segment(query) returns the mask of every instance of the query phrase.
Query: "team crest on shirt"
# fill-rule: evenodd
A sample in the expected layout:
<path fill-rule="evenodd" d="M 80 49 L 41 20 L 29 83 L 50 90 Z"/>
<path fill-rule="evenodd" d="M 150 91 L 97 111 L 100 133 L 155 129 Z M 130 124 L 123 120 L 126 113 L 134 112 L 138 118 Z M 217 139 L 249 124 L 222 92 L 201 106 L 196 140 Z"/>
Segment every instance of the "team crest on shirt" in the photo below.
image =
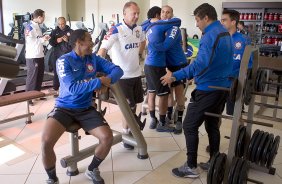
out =
<path fill-rule="evenodd" d="M 242 42 L 236 42 L 235 45 L 236 50 L 237 49 L 241 49 L 242 47 Z"/>
<path fill-rule="evenodd" d="M 140 38 L 140 34 L 139 30 L 136 30 L 135 33 L 136 33 L 136 37 L 139 38 Z"/>
<path fill-rule="evenodd" d="M 94 71 L 94 68 L 92 64 L 88 64 L 86 65 L 87 67 L 87 72 L 90 73 Z"/>

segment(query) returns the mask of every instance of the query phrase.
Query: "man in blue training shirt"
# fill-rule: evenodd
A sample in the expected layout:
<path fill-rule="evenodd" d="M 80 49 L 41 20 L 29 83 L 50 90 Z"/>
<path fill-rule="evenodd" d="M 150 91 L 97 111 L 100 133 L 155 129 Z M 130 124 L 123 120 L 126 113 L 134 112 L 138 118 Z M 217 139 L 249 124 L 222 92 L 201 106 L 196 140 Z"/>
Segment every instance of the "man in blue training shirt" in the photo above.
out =
<path fill-rule="evenodd" d="M 165 73 L 166 63 L 166 56 L 164 51 L 159 51 L 153 47 L 152 43 L 157 43 L 162 42 L 165 38 L 165 33 L 170 30 L 167 34 L 174 35 L 174 31 L 172 28 L 175 26 L 179 27 L 181 24 L 181 20 L 177 18 L 172 19 L 164 21 L 165 20 L 160 20 L 156 22 L 152 22 L 146 29 L 146 34 L 148 42 L 148 53 L 147 57 L 145 61 L 145 65 L 144 69 L 147 82 L 148 90 L 148 103 L 150 114 L 152 120 L 150 124 L 150 129 L 155 129 L 159 132 L 173 132 L 174 128 L 169 126 L 166 122 L 165 119 L 167 109 L 168 101 L 168 96 L 170 92 L 168 85 L 162 86 L 160 79 Z M 155 96 L 158 95 L 159 99 L 159 109 L 160 121 L 159 124 L 155 115 Z"/>
<path fill-rule="evenodd" d="M 173 72 L 185 67 L 187 65 L 187 61 L 186 57 L 182 48 L 182 38 L 180 28 L 174 25 L 170 30 L 167 31 L 165 41 L 158 43 L 151 43 L 155 50 L 161 51 L 165 51 L 166 57 L 166 65 L 169 70 Z M 173 133 L 178 134 L 182 133 L 182 117 L 185 103 L 184 88 L 186 82 L 186 78 L 182 80 L 173 82 L 171 85 L 171 92 L 175 91 L 175 95 L 177 103 L 176 109 L 178 113 L 177 114 L 177 118 L 175 121 L 175 129 Z M 173 18 L 173 10 L 170 6 L 166 5 L 162 7 L 161 16 L 161 20 L 169 20 Z M 167 117 L 170 121 L 173 109 L 174 101 L 173 94 L 169 94 Z M 169 34 L 170 31 L 172 31 L 173 35 Z"/>
<path fill-rule="evenodd" d="M 250 43 L 250 42 L 246 35 L 237 32 L 237 25 L 239 21 L 240 14 L 238 11 L 234 10 L 225 10 L 222 12 L 221 21 L 222 25 L 228 30 L 232 38 L 233 47 L 234 51 L 233 58 L 233 67 L 232 72 L 230 77 L 234 78 L 238 78 L 239 74 L 240 66 L 244 51 L 246 46 L 251 44 Z M 233 102 L 228 98 L 227 97 L 226 113 L 229 115 L 233 115 L 235 102 Z M 252 58 L 251 56 L 248 66 L 249 69 L 253 68 L 252 67 Z"/>
<path fill-rule="evenodd" d="M 204 3 L 195 9 L 194 13 L 197 27 L 204 33 L 200 42 L 199 51 L 197 57 L 193 63 L 180 70 L 173 73 L 168 70 L 166 75 L 161 78 L 163 85 L 169 84 L 175 81 L 185 78 L 190 79 L 194 78 L 196 85 L 196 89 L 192 92 L 190 102 L 187 109 L 187 113 L 183 123 L 183 128 L 185 135 L 187 151 L 187 161 L 181 166 L 172 170 L 173 175 L 180 177 L 188 177 L 195 178 L 199 176 L 199 172 L 197 168 L 197 155 L 199 139 L 198 136 L 198 129 L 205 120 L 207 123 L 206 130 L 208 134 L 210 147 L 210 158 L 215 153 L 219 151 L 220 138 L 219 125 L 218 127 L 219 118 L 207 116 L 203 113 L 208 112 L 219 114 L 222 113 L 226 99 L 227 92 L 209 88 L 209 86 L 214 86 L 229 87 L 230 83 L 228 79 L 232 69 L 232 58 L 233 54 L 232 41 L 230 35 L 217 19 L 217 14 L 215 8 L 207 3 Z"/>
<path fill-rule="evenodd" d="M 57 67 L 56 67 L 60 83 L 60 89 L 58 98 L 56 100 L 55 108 L 48 114 L 48 118 L 45 125 L 42 136 L 42 158 L 44 167 L 49 177 L 47 181 L 48 184 L 58 184 L 59 182 L 56 173 L 55 165 L 56 159 L 55 153 L 53 148 L 60 137 L 73 122 L 77 122 L 85 131 L 99 139 L 99 144 L 95 150 L 93 159 L 85 173 L 85 175 L 95 183 L 104 184 L 104 181 L 100 174 L 98 167 L 107 155 L 111 147 L 113 139 L 112 132 L 106 121 L 99 112 L 97 112 L 95 108 L 91 106 L 93 91 L 97 91 L 99 93 L 104 92 L 112 84 L 118 81 L 123 74 L 121 68 L 94 54 L 92 52 L 94 44 L 93 44 L 91 36 L 86 30 L 78 29 L 71 34 L 69 42 L 73 49 L 71 52 L 60 57 L 57 61 Z M 108 76 L 96 78 L 96 72 L 103 72 Z"/>

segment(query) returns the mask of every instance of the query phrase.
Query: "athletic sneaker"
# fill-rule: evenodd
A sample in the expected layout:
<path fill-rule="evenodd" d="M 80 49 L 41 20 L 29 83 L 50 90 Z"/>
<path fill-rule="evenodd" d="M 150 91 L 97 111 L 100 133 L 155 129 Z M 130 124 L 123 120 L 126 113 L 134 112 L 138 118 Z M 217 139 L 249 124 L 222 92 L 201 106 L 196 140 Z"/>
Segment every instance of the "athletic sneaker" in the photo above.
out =
<path fill-rule="evenodd" d="M 182 122 L 178 121 L 175 123 L 175 127 L 174 134 L 181 134 L 182 132 Z"/>
<path fill-rule="evenodd" d="M 157 125 L 156 131 L 159 132 L 174 132 L 174 127 L 170 127 L 169 125 L 165 123 L 165 125 L 162 125 L 162 123 L 160 121 Z"/>
<path fill-rule="evenodd" d="M 124 148 L 128 150 L 133 150 L 134 148 L 135 147 L 131 145 L 124 142 L 122 142 Z"/>
<path fill-rule="evenodd" d="M 87 178 L 93 181 L 93 184 L 103 184 L 105 183 L 103 178 L 100 176 L 100 172 L 98 168 L 94 168 L 93 171 L 89 171 L 88 168 L 85 173 L 85 174 Z"/>
<path fill-rule="evenodd" d="M 199 177 L 200 174 L 198 170 L 196 169 L 198 168 L 192 168 L 188 167 L 187 162 L 184 162 L 186 163 L 178 168 L 176 168 L 172 169 L 172 174 L 177 177 L 193 178 L 195 178 Z"/>
<path fill-rule="evenodd" d="M 168 124 L 173 124 L 173 120 L 168 118 L 167 115 L 165 119 L 167 125 Z"/>
<path fill-rule="evenodd" d="M 50 179 L 46 180 L 46 184 L 59 184 L 59 182 L 58 177 L 56 182 L 52 179 Z"/>
<path fill-rule="evenodd" d="M 204 162 L 200 162 L 199 165 L 199 167 L 205 171 L 209 171 L 208 170 L 210 167 L 210 162 L 209 161 L 205 163 Z"/>
<path fill-rule="evenodd" d="M 158 121 L 157 118 L 151 118 L 151 122 L 149 128 L 151 129 L 155 129 L 157 125 Z"/>

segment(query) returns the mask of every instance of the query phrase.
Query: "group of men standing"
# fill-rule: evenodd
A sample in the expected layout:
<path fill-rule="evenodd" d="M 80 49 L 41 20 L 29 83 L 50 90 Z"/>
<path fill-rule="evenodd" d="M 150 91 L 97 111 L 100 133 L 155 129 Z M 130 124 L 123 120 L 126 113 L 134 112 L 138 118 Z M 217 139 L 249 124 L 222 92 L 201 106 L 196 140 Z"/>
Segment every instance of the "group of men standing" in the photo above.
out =
<path fill-rule="evenodd" d="M 64 45 L 70 40 L 70 53 L 64 55 L 57 60 L 57 70 L 61 88 L 55 107 L 49 115 L 43 132 L 42 143 L 43 164 L 49 177 L 47 183 L 59 183 L 56 173 L 55 166 L 56 158 L 53 148 L 58 139 L 70 124 L 67 122 L 76 121 L 81 122 L 82 128 L 86 131 L 99 139 L 99 145 L 95 151 L 94 157 L 85 174 L 94 183 L 103 183 L 98 167 L 108 153 L 111 145 L 112 137 L 106 122 L 91 106 L 91 91 L 95 90 L 102 91 L 111 84 L 116 82 L 120 84 L 131 109 L 135 114 L 137 104 L 143 102 L 143 91 L 141 79 L 142 71 L 139 59 L 143 52 L 147 41 L 148 54 L 145 60 L 144 70 L 148 87 L 148 103 L 151 119 L 150 128 L 162 132 L 172 132 L 179 134 L 184 130 L 187 149 L 187 160 L 182 166 L 172 169 L 173 175 L 180 177 L 190 177 L 194 178 L 200 176 L 197 168 L 198 134 L 199 127 L 205 122 L 210 144 L 210 156 L 219 151 L 220 138 L 219 123 L 219 118 L 206 116 L 205 112 L 220 114 L 222 113 L 228 96 L 226 92 L 208 88 L 211 86 L 230 87 L 230 77 L 237 77 L 244 48 L 248 43 L 246 38 L 235 30 L 239 19 L 239 13 L 234 10 L 224 10 L 220 23 L 215 8 L 206 2 L 195 9 L 194 14 L 197 26 L 202 32 L 198 55 L 194 61 L 188 65 L 181 44 L 180 19 L 173 16 L 173 9 L 169 6 L 151 8 L 148 12 L 148 19 L 140 26 L 136 25 L 139 18 L 140 10 L 136 3 L 131 1 L 124 4 L 123 12 L 124 18 L 122 22 L 111 28 L 103 41 L 100 49 L 97 54 L 101 57 L 91 53 L 93 46 L 91 36 L 85 31 L 77 30 L 70 34 L 71 30 L 66 31 L 65 19 L 60 19 L 63 23 L 58 25 L 59 30 L 54 33 L 55 37 L 49 41 L 54 46 L 59 45 L 63 52 L 58 53 L 58 57 L 66 51 Z M 182 123 L 182 117 L 184 109 L 184 84 L 187 79 L 194 79 L 196 87 L 192 92 L 186 115 Z M 177 103 L 176 108 L 178 115 L 175 126 L 171 126 L 170 122 L 174 100 L 168 97 L 172 92 L 171 88 L 174 88 Z M 159 96 L 159 120 L 155 117 L 155 96 Z M 112 65 L 103 58 L 110 49 L 112 53 Z M 106 77 L 95 78 L 96 71 L 103 71 L 107 73 Z M 130 134 L 130 130 L 124 121 L 123 126 L 123 133 Z M 124 143 L 124 148 L 133 149 L 134 147 Z M 204 167 L 209 168 L 209 160 Z M 33 39 L 41 38 L 41 34 Z M 44 13 L 40 21 L 44 20 Z"/>

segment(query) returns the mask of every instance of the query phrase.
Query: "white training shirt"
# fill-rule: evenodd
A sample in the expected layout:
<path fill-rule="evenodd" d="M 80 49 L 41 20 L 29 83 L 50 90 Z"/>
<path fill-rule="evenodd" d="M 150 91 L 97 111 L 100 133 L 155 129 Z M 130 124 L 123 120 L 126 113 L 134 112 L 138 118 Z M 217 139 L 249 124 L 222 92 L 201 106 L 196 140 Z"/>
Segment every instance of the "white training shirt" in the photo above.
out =
<path fill-rule="evenodd" d="M 44 57 L 43 48 L 43 43 L 44 41 L 42 37 L 42 32 L 38 24 L 33 21 L 32 21 L 26 26 L 25 30 L 25 34 L 26 52 L 26 57 L 27 59 L 36 58 L 40 58 Z"/>
<path fill-rule="evenodd" d="M 111 50 L 111 58 L 113 63 L 120 66 L 124 72 L 122 79 L 132 78 L 141 76 L 141 68 L 139 62 L 139 49 L 140 45 L 145 39 L 145 35 L 143 31 L 141 26 L 136 26 L 131 29 L 123 22 L 116 25 L 111 28 L 107 34 L 102 42 L 101 48 L 108 50 L 112 49 Z"/>

